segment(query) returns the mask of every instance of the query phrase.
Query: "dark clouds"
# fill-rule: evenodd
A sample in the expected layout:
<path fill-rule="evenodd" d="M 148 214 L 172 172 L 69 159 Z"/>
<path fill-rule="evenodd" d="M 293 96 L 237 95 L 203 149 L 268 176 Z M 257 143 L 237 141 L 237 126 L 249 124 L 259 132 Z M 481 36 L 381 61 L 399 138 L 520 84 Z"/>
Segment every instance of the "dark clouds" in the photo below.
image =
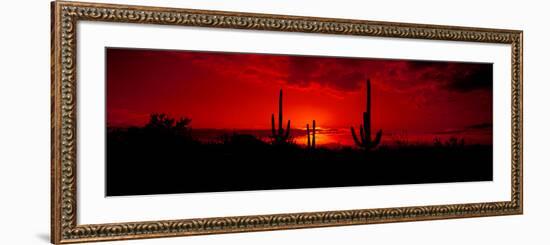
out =
<path fill-rule="evenodd" d="M 453 90 L 464 92 L 480 89 L 492 89 L 493 76 L 492 69 L 492 65 L 478 65 L 480 64 L 474 66 L 469 69 L 462 70 L 460 74 L 456 74 L 455 78 L 450 80 L 450 82 L 447 87 Z"/>
<path fill-rule="evenodd" d="M 215 76 L 222 73 L 226 78 L 229 73 L 231 79 L 253 82 L 275 82 L 284 83 L 299 88 L 319 87 L 329 89 L 337 93 L 356 92 L 362 88 L 366 79 L 370 78 L 375 85 L 387 91 L 398 93 L 425 93 L 430 90 L 443 90 L 462 93 L 478 90 L 492 90 L 492 64 L 401 60 L 357 58 L 323 57 L 313 56 L 250 54 L 219 52 L 190 52 L 168 51 L 162 53 L 143 51 L 140 53 L 149 57 L 135 57 L 134 61 L 138 62 L 144 58 L 161 60 L 167 65 L 155 78 L 170 77 L 175 76 L 178 70 L 189 70 L 188 74 L 197 74 L 199 70 L 201 76 Z M 135 71 L 133 76 L 141 76 L 140 71 Z"/>
<path fill-rule="evenodd" d="M 361 87 L 361 83 L 367 78 L 369 70 L 367 62 L 357 59 L 328 58 L 324 58 L 300 56 L 289 57 L 288 78 L 287 83 L 301 87 L 307 87 L 312 83 L 316 83 L 322 87 L 327 87 L 335 90 L 344 91 L 355 91 Z"/>
<path fill-rule="evenodd" d="M 280 74 L 285 82 L 300 87 L 307 87 L 314 84 L 342 92 L 354 92 L 361 88 L 367 78 L 389 90 L 410 92 L 415 90 L 436 89 L 442 89 L 454 92 L 468 92 L 478 90 L 491 90 L 493 81 L 492 64 L 448 62 L 418 61 L 371 59 L 341 58 L 301 56 L 287 56 L 287 74 Z"/>
<path fill-rule="evenodd" d="M 410 61 L 407 64 L 412 68 L 411 71 L 420 75 L 419 79 L 430 81 L 437 83 L 442 87 L 452 91 L 465 92 L 482 89 L 492 89 L 493 76 L 492 69 L 492 64 L 480 63 L 439 62 Z"/>

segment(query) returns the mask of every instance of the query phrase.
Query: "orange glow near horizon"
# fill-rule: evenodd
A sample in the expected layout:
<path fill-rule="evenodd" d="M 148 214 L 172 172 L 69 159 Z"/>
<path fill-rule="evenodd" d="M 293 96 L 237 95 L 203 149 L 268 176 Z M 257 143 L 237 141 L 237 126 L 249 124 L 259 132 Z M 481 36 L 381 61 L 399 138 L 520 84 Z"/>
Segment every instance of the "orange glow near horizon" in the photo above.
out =
<path fill-rule="evenodd" d="M 283 115 L 284 125 L 290 119 L 292 128 L 303 129 L 315 119 L 319 129 L 348 129 L 362 124 L 362 113 L 366 110 L 365 82 L 368 77 L 372 82 L 372 132 L 382 129 L 386 132 L 407 132 L 411 134 L 422 132 L 434 134 L 465 131 L 483 126 L 492 126 L 492 64 L 486 64 L 352 58 L 213 52 L 129 49 L 108 48 L 106 73 L 107 95 L 107 125 L 111 127 L 142 126 L 147 122 L 151 113 L 165 113 L 175 118 L 186 117 L 192 119 L 191 127 L 195 129 L 246 129 L 265 130 L 271 128 L 271 114 L 278 114 L 278 91 L 283 88 Z M 319 133 L 316 140 L 318 144 L 337 142 L 338 137 Z M 307 139 L 300 135 L 294 139 L 302 143 Z M 491 133 L 486 138 L 491 141 Z M 348 138 L 343 144 L 349 144 Z"/>

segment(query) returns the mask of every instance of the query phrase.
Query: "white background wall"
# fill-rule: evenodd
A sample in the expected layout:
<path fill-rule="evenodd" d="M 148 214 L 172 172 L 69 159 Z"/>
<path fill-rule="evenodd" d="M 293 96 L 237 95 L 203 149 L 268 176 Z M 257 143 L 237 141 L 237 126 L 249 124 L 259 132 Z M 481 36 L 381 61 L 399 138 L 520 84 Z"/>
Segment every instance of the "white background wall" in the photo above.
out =
<path fill-rule="evenodd" d="M 478 1 L 466 0 L 450 2 L 431 0 L 336 1 L 276 0 L 251 1 L 241 0 L 170 0 L 111 0 L 117 3 L 254 12 L 423 23 L 518 29 L 525 30 L 524 65 L 524 156 L 525 214 L 521 216 L 498 217 L 391 224 L 282 231 L 117 242 L 112 244 L 213 244 L 222 243 L 259 244 L 293 244 L 297 243 L 314 244 L 477 244 L 486 243 L 497 244 L 550 244 L 547 236 L 549 215 L 550 160 L 548 156 L 550 119 L 548 95 L 550 88 L 548 77 L 549 36 L 545 23 L 550 21 L 544 1 Z M 49 239 L 49 158 L 50 144 L 49 123 L 50 94 L 49 75 L 49 1 L 45 0 L 28 1 L 8 1 L 2 5 L 0 39 L 0 187 L 1 194 L 0 209 L 0 244 L 47 244 Z"/>

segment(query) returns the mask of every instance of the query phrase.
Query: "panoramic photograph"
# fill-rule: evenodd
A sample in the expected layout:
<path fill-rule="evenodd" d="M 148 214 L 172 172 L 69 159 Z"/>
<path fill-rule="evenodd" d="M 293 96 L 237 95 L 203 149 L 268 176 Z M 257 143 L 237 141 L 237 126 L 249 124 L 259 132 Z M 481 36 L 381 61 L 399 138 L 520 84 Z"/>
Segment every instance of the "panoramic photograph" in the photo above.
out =
<path fill-rule="evenodd" d="M 115 48 L 105 48 L 106 57 L 106 196 L 113 196 L 286 189 L 490 181 L 493 177 L 493 64 L 485 63 L 273 54 Z"/>

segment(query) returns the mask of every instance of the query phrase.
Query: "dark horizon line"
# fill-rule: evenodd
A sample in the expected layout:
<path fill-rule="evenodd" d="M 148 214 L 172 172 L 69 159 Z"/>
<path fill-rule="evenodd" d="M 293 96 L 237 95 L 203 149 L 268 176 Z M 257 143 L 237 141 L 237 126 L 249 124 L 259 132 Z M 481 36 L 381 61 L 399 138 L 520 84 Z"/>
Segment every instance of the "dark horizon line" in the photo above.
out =
<path fill-rule="evenodd" d="M 463 129 L 454 129 L 446 131 L 410 131 L 401 129 L 391 130 L 385 130 L 385 133 L 392 133 L 406 135 L 411 133 L 425 134 L 442 135 L 446 135 L 459 134 L 476 131 L 492 131 L 492 127 L 475 128 L 468 126 Z M 223 131 L 266 131 L 270 132 L 273 130 L 270 128 L 223 128 L 193 127 L 189 127 L 193 130 L 200 130 Z M 316 131 L 334 131 L 344 129 L 349 131 L 349 127 L 345 126 L 343 127 L 317 127 Z M 111 126 L 107 125 L 106 128 L 109 129 L 117 129 L 140 128 L 145 128 L 146 125 L 136 126 L 137 125 L 115 126 Z M 306 127 L 291 127 L 292 130 L 306 131 Z"/>

